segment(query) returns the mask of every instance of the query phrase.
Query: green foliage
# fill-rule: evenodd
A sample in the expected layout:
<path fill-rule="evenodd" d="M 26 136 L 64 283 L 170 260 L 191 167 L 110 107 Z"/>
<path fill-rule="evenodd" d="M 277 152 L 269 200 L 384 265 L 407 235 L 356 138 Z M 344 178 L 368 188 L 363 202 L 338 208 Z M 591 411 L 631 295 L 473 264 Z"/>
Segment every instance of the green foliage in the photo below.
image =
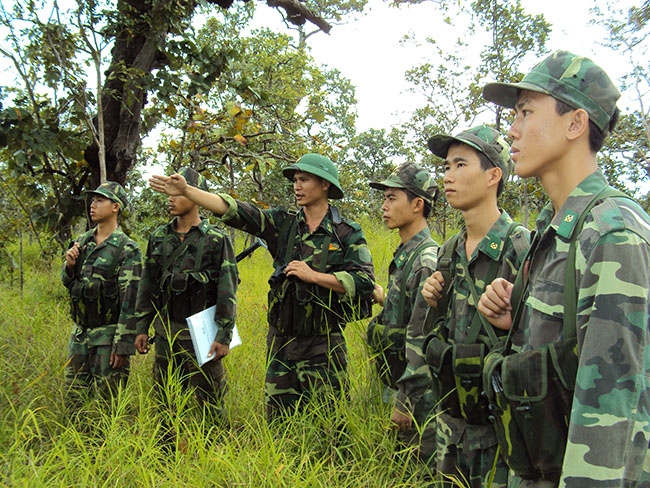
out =
<path fill-rule="evenodd" d="M 350 354 L 351 393 L 349 401 L 333 397 L 334 409 L 314 403 L 308 412 L 296 415 L 290 422 L 266 425 L 263 392 L 265 357 L 267 276 L 271 275 L 271 258 L 261 249 L 240 264 L 241 284 L 238 293 L 239 308 L 238 327 L 244 343 L 232 350 L 225 360 L 230 388 L 225 400 L 230 428 L 225 429 L 201 418 L 192 397 L 180 389 L 178 379 L 172 379 L 164 391 L 169 407 L 161 409 L 152 390 L 152 354 L 133 357 L 129 385 L 109 406 L 97 400 L 88 401 L 78 418 L 71 418 L 63 405 L 63 373 L 70 322 L 66 290 L 59 282 L 58 269 L 30 271 L 28 284 L 22 297 L 17 290 L 0 283 L 0 367 L 5 373 L 0 380 L 0 459 L 3 466 L 0 482 L 2 486 L 173 486 L 376 487 L 405 487 L 420 484 L 419 473 L 408 449 L 397 447 L 395 433 L 390 431 L 390 410 L 380 401 L 380 388 L 364 345 L 366 321 L 350 324 L 346 330 Z M 399 237 L 376 222 L 363 222 L 381 279 L 387 280 L 385 272 Z M 160 441 L 164 422 L 171 426 L 174 435 L 171 453 Z"/>

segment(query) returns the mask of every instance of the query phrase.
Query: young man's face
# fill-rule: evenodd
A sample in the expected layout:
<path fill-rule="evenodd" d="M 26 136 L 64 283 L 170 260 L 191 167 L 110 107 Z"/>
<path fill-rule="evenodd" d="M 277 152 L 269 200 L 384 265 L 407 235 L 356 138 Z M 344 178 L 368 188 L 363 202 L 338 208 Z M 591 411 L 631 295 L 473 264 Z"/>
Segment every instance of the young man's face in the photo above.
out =
<path fill-rule="evenodd" d="M 482 170 L 479 155 L 475 149 L 465 144 L 454 144 L 449 147 L 445 163 L 443 180 L 445 196 L 450 206 L 461 211 L 469 210 L 483 203 L 492 191 L 496 194 L 499 179 L 494 173 L 496 168 Z M 491 183 L 491 178 L 497 180 Z"/>
<path fill-rule="evenodd" d="M 293 185 L 295 198 L 298 205 L 305 206 L 309 206 L 313 204 L 322 202 L 323 200 L 327 201 L 329 188 L 330 183 L 312 174 L 304 172 L 296 171 L 293 178 Z"/>
<path fill-rule="evenodd" d="M 409 202 L 406 192 L 400 189 L 394 188 L 388 188 L 384 190 L 384 203 L 381 208 L 383 213 L 382 218 L 386 225 L 390 229 L 398 229 L 411 223 L 422 214 L 415 210 L 416 198 Z"/>
<path fill-rule="evenodd" d="M 168 205 L 171 217 L 181 217 L 186 215 L 192 211 L 196 205 L 190 200 L 186 197 L 182 196 L 170 196 L 168 199 Z"/>
<path fill-rule="evenodd" d="M 553 97 L 543 94 L 523 90 L 520 95 L 515 108 L 516 117 L 509 131 L 509 135 L 512 139 L 511 150 L 516 172 L 521 178 L 534 177 L 543 177 L 547 172 L 552 171 L 556 164 L 566 152 L 565 144 L 566 140 L 565 133 L 570 124 L 571 111 L 562 115 L 558 114 L 556 107 L 557 102 Z"/>
<path fill-rule="evenodd" d="M 90 218 L 95 223 L 100 223 L 108 221 L 114 214 L 117 215 L 119 211 L 119 205 L 111 200 L 99 194 L 92 194 L 90 202 Z"/>

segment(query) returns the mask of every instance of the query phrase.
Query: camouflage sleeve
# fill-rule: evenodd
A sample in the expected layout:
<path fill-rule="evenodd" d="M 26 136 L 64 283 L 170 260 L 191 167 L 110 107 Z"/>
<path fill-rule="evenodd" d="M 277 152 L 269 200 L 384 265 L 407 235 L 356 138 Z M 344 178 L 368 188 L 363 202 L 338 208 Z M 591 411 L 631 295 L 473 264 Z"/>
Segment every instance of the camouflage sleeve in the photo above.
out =
<path fill-rule="evenodd" d="M 232 337 L 232 333 L 236 319 L 236 294 L 239 281 L 237 264 L 232 244 L 230 238 L 224 234 L 222 240 L 221 253 L 215 257 L 217 269 L 219 269 L 218 296 L 216 305 L 215 320 L 219 327 L 215 340 L 220 343 L 226 345 L 230 344 Z"/>
<path fill-rule="evenodd" d="M 425 249 L 419 259 L 420 265 L 407 282 L 408 289 L 413 291 L 410 294 L 411 308 L 412 312 L 407 324 L 405 342 L 406 369 L 401 377 L 397 382 L 398 390 L 396 397 L 395 406 L 403 412 L 412 411 L 413 407 L 430 387 L 432 380 L 430 370 L 426 362 L 422 348 L 425 339 L 429 331 L 425 330 L 425 316 L 429 307 L 420 292 L 425 281 L 437 269 L 437 257 L 438 247 Z"/>
<path fill-rule="evenodd" d="M 135 311 L 138 287 L 142 270 L 142 258 L 140 249 L 137 243 L 130 240 L 126 245 L 122 253 L 120 266 L 118 274 L 118 280 L 120 293 L 121 307 L 120 315 L 113 341 L 113 348 L 115 353 L 121 355 L 131 355 L 135 354 L 135 348 L 134 344 L 136 329 L 136 316 Z"/>
<path fill-rule="evenodd" d="M 338 236 L 343 240 L 345 270 L 341 271 L 337 271 L 333 273 L 345 289 L 345 294 L 341 300 L 351 300 L 358 296 L 368 296 L 372 295 L 374 288 L 374 268 L 370 251 L 364 234 L 360 226 L 354 222 L 348 221 L 352 230 L 351 232 Z"/>
<path fill-rule="evenodd" d="M 155 289 L 159 286 L 160 270 L 161 265 L 155 257 L 153 251 L 155 245 L 153 233 L 149 239 L 137 293 L 136 306 L 136 334 L 147 334 L 157 312 L 155 307 L 154 300 Z"/>
<path fill-rule="evenodd" d="M 578 340 L 579 362 L 560 487 L 600 487 L 647 486 L 643 482 L 650 483 L 650 458 L 648 449 L 650 437 L 650 365 L 649 328 L 650 246 L 636 234 L 628 231 L 606 233 L 588 254 L 577 253 L 576 265 L 582 276 L 578 292 Z"/>

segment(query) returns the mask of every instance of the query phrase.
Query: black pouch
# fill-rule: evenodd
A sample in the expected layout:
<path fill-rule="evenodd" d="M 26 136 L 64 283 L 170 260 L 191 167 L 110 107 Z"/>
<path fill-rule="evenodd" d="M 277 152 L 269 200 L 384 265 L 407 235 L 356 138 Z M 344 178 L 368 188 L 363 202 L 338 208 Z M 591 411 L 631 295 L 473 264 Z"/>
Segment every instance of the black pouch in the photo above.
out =
<path fill-rule="evenodd" d="M 485 344 L 479 343 L 475 344 L 455 344 L 453 351 L 453 367 L 456 393 L 461 414 L 471 425 L 481 425 L 489 423 L 489 408 L 487 397 L 483 389 L 482 374 L 486 349 Z"/>
<path fill-rule="evenodd" d="M 503 356 L 500 352 L 487 357 L 484 378 L 491 386 L 488 393 L 492 409 L 499 446 L 510 468 L 524 479 L 543 479 L 557 482 L 560 476 L 565 449 L 557 447 L 566 445 L 571 407 L 578 360 L 576 350 L 576 340 L 574 338 L 530 351 Z"/>
<path fill-rule="evenodd" d="M 441 410 L 454 417 L 461 417 L 461 412 L 458 397 L 455 392 L 456 387 L 452 362 L 454 346 L 442 340 L 435 335 L 430 335 L 424 344 L 425 356 L 426 361 L 429 366 L 433 378 L 432 385 L 432 389 L 438 401 L 438 405 Z"/>

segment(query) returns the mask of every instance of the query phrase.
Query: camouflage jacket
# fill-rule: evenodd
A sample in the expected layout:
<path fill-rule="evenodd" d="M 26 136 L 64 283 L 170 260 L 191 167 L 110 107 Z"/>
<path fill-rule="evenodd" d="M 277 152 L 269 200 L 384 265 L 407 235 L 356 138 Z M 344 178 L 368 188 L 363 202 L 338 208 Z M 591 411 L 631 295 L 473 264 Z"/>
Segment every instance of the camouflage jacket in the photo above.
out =
<path fill-rule="evenodd" d="M 650 311 L 650 218 L 638 205 L 626 198 L 606 198 L 593 207 L 578 237 L 575 268 L 577 293 L 577 326 L 578 368 L 560 485 L 564 487 L 607 486 L 646 486 L 650 481 L 650 457 L 648 448 L 650 437 Z M 536 225 L 540 238 L 530 269 L 528 293 L 516 340 L 527 350 L 563 339 L 564 279 L 571 224 L 597 192 L 607 184 L 603 174 L 596 172 L 585 179 L 572 192 L 556 216 L 550 204 L 540 213 Z"/>
<path fill-rule="evenodd" d="M 249 203 L 238 201 L 226 194 L 220 194 L 229 205 L 229 209 L 221 218 L 224 223 L 264 239 L 273 258 L 274 276 L 281 274 L 286 264 L 285 253 L 289 240 L 289 235 L 281 235 L 283 229 L 290 229 L 285 220 L 296 219 L 296 232 L 291 259 L 301 260 L 317 271 L 333 274 L 346 290 L 344 294 L 336 294 L 337 301 L 353 303 L 361 296 L 371 296 L 374 288 L 374 270 L 370 251 L 361 227 L 355 222 L 344 218 L 335 230 L 331 211 L 327 213 L 317 229 L 310 233 L 301 210 L 296 214 L 280 208 L 261 210 Z M 321 263 L 322 249 L 323 243 L 329 241 L 326 263 Z M 315 300 L 311 302 L 313 309 L 328 308 Z M 315 294 L 330 291 L 316 285 Z M 302 324 L 293 324 L 300 329 Z M 273 277 L 269 282 L 273 288 Z M 315 315 L 319 310 L 312 310 Z"/>
<path fill-rule="evenodd" d="M 113 352 L 122 355 L 135 355 L 134 341 L 136 328 L 135 306 L 138 286 L 142 268 L 142 257 L 138 243 L 128 238 L 119 228 L 98 246 L 94 240 L 95 228 L 82 235 L 77 241 L 81 245 L 79 257 L 72 276 L 68 276 L 64 262 L 61 275 L 63 283 L 70 292 L 72 317 L 76 325 L 83 328 L 106 328 L 104 332 L 96 331 L 95 335 L 113 343 Z"/>
<path fill-rule="evenodd" d="M 424 360 L 422 349 L 422 345 L 428 332 L 423 329 L 425 316 L 428 306 L 420 293 L 424 281 L 432 274 L 436 267 L 438 245 L 431 237 L 431 233 L 428 226 L 396 249 L 389 267 L 389 275 L 384 306 L 377 318 L 377 322 L 392 332 L 388 335 L 400 334 L 404 338 L 397 341 L 404 344 L 405 371 L 397 382 L 396 407 L 403 411 L 413 411 L 414 407 L 428 389 L 431 382 L 430 371 Z M 402 272 L 414 252 L 418 253 L 407 276 Z M 404 310 L 400 312 L 399 307 L 401 289 L 406 290 Z M 403 318 L 403 322 L 399 323 L 400 314 Z M 435 246 L 422 247 L 428 243 Z"/>
<path fill-rule="evenodd" d="M 499 262 L 495 277 L 501 277 L 513 283 L 529 245 L 530 232 L 523 226 L 516 227 L 505 240 L 513 220 L 504 210 L 498 219 L 479 243 L 468 260 L 465 249 L 467 233 L 465 228 L 461 230 L 451 264 L 452 280 L 447 312 L 445 318 L 446 334 L 450 343 L 466 343 L 466 339 L 475 316 L 478 312 L 465 274 L 465 265 L 470 274 L 478 297 L 483 293 L 487 284 L 484 278 L 493 262 Z M 453 417 L 445 412 L 438 415 L 439 435 L 445 438 L 445 443 L 459 445 L 464 434 L 468 443 L 475 449 L 483 449 L 496 445 L 496 435 L 492 425 L 470 425 L 463 417 Z M 441 248 L 439 255 L 443 255 L 449 240 Z"/>
<path fill-rule="evenodd" d="M 152 323 L 157 334 L 168 337 L 168 333 L 182 339 L 191 339 L 185 318 L 216 304 L 215 320 L 218 326 L 216 341 L 229 346 L 236 317 L 236 293 L 239 279 L 236 261 L 230 238 L 206 219 L 202 219 L 200 224 L 191 228 L 182 241 L 174 229 L 175 219 L 156 228 L 149 238 L 142 277 L 137 298 L 137 334 L 147 334 Z"/>

